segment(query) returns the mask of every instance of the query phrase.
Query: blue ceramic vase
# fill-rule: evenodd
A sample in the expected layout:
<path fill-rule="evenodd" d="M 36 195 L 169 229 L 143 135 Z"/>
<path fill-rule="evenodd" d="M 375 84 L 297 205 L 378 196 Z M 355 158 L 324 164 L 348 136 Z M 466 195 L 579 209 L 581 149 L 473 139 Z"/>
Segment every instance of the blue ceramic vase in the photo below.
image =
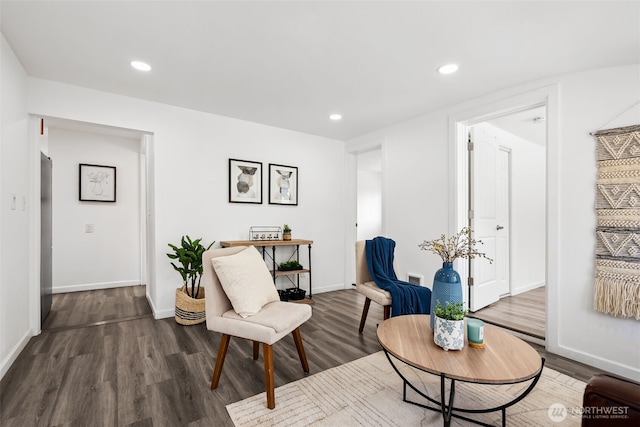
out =
<path fill-rule="evenodd" d="M 463 302 L 462 288 L 459 274 L 453 269 L 453 264 L 450 262 L 444 262 L 442 268 L 437 271 L 434 276 L 431 299 L 430 310 L 430 324 L 432 329 L 434 329 L 435 307 L 438 300 L 443 307 L 449 302 L 454 303 Z"/>

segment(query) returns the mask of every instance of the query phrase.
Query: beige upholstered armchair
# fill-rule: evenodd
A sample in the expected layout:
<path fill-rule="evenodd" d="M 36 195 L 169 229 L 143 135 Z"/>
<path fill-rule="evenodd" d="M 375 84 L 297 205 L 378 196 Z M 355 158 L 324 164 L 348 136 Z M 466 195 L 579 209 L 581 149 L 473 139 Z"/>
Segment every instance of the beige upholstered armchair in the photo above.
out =
<path fill-rule="evenodd" d="M 389 318 L 391 310 L 392 298 L 389 292 L 378 287 L 371 277 L 367 263 L 365 251 L 365 241 L 357 241 L 355 249 L 356 257 L 356 291 L 365 296 L 365 300 L 359 327 L 359 333 L 363 332 L 364 327 L 368 313 L 369 307 L 372 300 L 377 303 L 383 306 L 383 319 Z"/>
<path fill-rule="evenodd" d="M 264 262 L 256 249 L 251 246 L 214 249 L 206 251 L 203 255 L 203 277 L 206 299 L 206 323 L 208 329 L 222 334 L 212 378 L 211 389 L 217 388 L 231 336 L 253 341 L 253 359 L 258 360 L 260 343 L 262 343 L 267 401 L 267 407 L 272 410 L 275 406 L 273 358 L 272 345 L 288 334 L 292 333 L 304 373 L 309 373 L 309 367 L 303 345 L 299 327 L 312 316 L 310 305 L 284 302 L 280 301 L 271 276 Z"/>

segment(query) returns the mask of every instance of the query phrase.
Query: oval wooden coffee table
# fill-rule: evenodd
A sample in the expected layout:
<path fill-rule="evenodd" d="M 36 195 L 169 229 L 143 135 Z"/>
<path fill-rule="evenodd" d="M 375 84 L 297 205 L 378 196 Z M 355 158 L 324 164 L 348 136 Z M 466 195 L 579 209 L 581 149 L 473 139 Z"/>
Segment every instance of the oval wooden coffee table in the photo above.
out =
<path fill-rule="evenodd" d="M 387 319 L 378 326 L 377 333 L 378 339 L 389 361 L 394 369 L 403 380 L 403 401 L 442 413 L 445 426 L 449 426 L 452 416 L 482 425 L 488 424 L 460 415 L 460 413 L 485 413 L 502 411 L 502 425 L 505 425 L 506 408 L 520 401 L 533 389 L 540 377 L 544 364 L 544 359 L 526 342 L 498 328 L 484 324 L 484 338 L 485 346 L 481 348 L 470 347 L 466 339 L 464 348 L 459 351 L 445 351 L 434 343 L 429 315 L 404 315 Z M 455 381 L 484 384 L 510 384 L 523 382 L 533 380 L 523 393 L 505 404 L 485 409 L 473 409 L 454 407 Z M 419 390 L 407 380 L 396 366 L 390 356 L 420 370 L 439 376 L 441 385 L 440 402 Z M 436 407 L 407 400 L 407 386 L 429 401 L 438 406 Z M 449 399 L 445 400 L 445 386 L 448 379 L 450 383 Z"/>

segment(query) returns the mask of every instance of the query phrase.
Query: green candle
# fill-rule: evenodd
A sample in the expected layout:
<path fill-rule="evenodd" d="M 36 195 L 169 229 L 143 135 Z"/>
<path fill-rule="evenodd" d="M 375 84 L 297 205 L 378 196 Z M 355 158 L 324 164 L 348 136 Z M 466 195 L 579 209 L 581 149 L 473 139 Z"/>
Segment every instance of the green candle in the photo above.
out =
<path fill-rule="evenodd" d="M 484 322 L 478 319 L 472 318 L 467 318 L 467 334 L 469 342 L 478 344 L 483 343 L 483 336 Z"/>

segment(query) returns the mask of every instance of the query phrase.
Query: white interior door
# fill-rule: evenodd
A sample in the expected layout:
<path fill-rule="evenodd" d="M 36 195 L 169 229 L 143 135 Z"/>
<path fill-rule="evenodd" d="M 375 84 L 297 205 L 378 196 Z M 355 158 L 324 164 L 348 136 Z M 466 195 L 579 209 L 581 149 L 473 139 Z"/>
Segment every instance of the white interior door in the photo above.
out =
<path fill-rule="evenodd" d="M 474 238 L 484 243 L 476 247 L 494 261 L 490 263 L 482 257 L 470 261 L 470 275 L 473 279 L 470 289 L 470 311 L 476 311 L 498 300 L 500 296 L 509 293 L 509 151 L 501 150 L 495 138 L 484 130 L 471 128 L 470 133 L 471 146 L 469 160 L 471 182 L 469 187 L 471 208 L 470 223 L 474 233 Z"/>

